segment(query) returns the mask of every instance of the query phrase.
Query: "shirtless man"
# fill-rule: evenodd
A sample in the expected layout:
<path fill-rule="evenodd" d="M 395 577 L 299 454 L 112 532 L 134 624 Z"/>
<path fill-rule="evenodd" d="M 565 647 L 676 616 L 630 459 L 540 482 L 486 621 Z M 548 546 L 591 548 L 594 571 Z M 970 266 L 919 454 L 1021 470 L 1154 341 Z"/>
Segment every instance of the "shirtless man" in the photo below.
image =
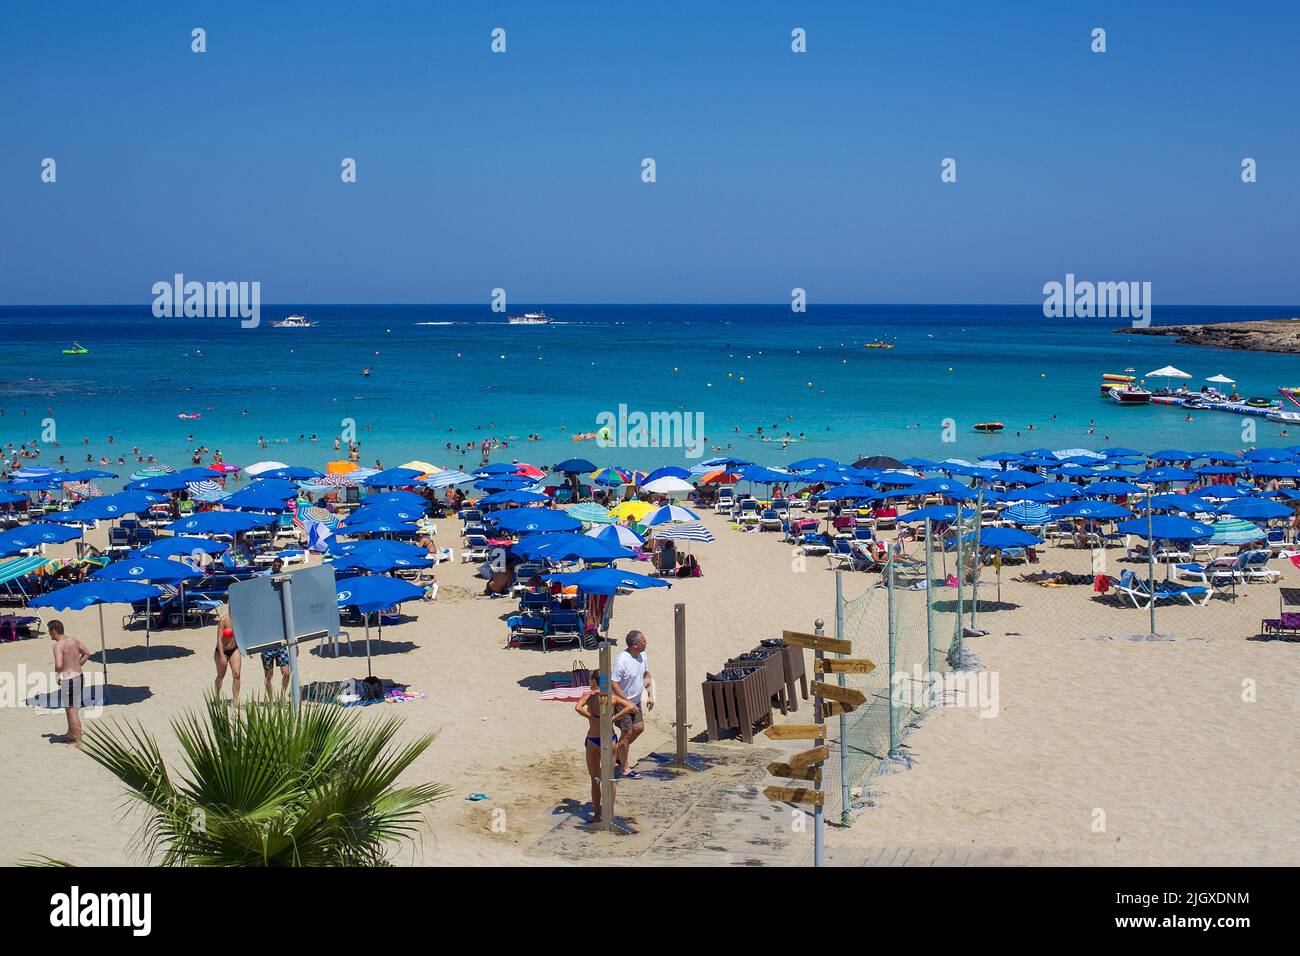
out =
<path fill-rule="evenodd" d="M 82 728 L 80 710 L 84 677 L 82 668 L 92 655 L 80 641 L 65 634 L 62 622 L 58 620 L 50 620 L 47 630 L 53 642 L 54 663 L 59 682 L 58 695 L 66 713 L 68 727 L 66 736 L 52 738 L 55 742 L 69 743 L 79 747 L 82 739 Z"/>

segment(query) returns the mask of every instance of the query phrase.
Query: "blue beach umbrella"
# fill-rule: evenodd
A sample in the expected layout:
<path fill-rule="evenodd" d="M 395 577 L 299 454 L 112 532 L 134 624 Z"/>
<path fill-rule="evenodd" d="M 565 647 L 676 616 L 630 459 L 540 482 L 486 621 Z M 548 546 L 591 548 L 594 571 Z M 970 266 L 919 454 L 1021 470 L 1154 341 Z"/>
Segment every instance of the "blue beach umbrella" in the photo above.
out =
<path fill-rule="evenodd" d="M 70 472 L 63 477 L 63 483 L 90 481 L 100 479 L 112 479 L 120 477 L 116 474 L 105 471 L 93 469 L 87 469 L 78 471 Z"/>
<path fill-rule="evenodd" d="M 946 498 L 953 499 L 971 500 L 977 497 L 976 491 L 968 485 L 955 479 L 945 478 L 928 478 L 913 483 L 906 489 L 908 494 L 918 495 L 939 494 Z"/>
<path fill-rule="evenodd" d="M 1168 462 L 1189 461 L 1194 460 L 1197 456 L 1192 452 L 1179 449 L 1166 449 L 1151 453 L 1148 457 L 1153 461 Z"/>
<path fill-rule="evenodd" d="M 206 538 L 182 536 L 174 536 L 165 538 L 160 538 L 137 550 L 134 555 L 163 558 L 176 557 L 191 557 L 197 553 L 210 555 L 222 553 L 230 548 L 228 544 Z"/>
<path fill-rule="evenodd" d="M 1190 541 L 1200 540 L 1210 537 L 1213 533 L 1210 526 L 1181 516 L 1163 514 L 1150 516 L 1151 527 L 1149 534 L 1151 540 Z M 1116 527 L 1120 533 L 1131 534 L 1148 539 L 1148 520 L 1144 517 L 1138 517 L 1133 519 L 1120 522 Z"/>
<path fill-rule="evenodd" d="M 579 593 L 613 596 L 620 589 L 640 589 L 662 587 L 671 587 L 670 583 L 661 579 L 619 569 L 612 566 L 608 567 L 561 574 L 548 575 L 546 580 L 557 582 L 566 587 L 576 586 Z"/>
<path fill-rule="evenodd" d="M 202 572 L 183 562 L 172 561 L 162 557 L 146 556 L 115 561 L 89 574 L 91 579 L 115 581 L 134 581 L 170 585 L 177 585 L 189 580 L 197 579 L 204 576 Z"/>
<path fill-rule="evenodd" d="M 378 521 L 390 523 L 401 523 L 418 522 L 424 515 L 424 508 L 410 508 L 405 506 L 377 504 L 373 506 L 364 506 L 355 510 L 347 518 L 347 525 Z"/>
<path fill-rule="evenodd" d="M 1136 476 L 1139 480 L 1147 482 L 1193 481 L 1196 477 L 1196 473 L 1187 469 L 1172 467 L 1159 467 L 1142 471 Z"/>
<path fill-rule="evenodd" d="M 289 496 L 284 494 L 281 489 L 275 488 L 266 489 L 259 487 L 259 483 L 254 483 L 221 499 L 221 504 L 227 508 L 265 512 L 289 510 L 295 506 L 289 503 Z"/>
<path fill-rule="evenodd" d="M 885 497 L 882 493 L 875 489 L 859 484 L 847 484 L 829 488 L 816 496 L 820 500 L 843 500 L 872 501 L 881 499 Z"/>
<path fill-rule="evenodd" d="M 377 534 L 417 534 L 421 530 L 418 526 L 408 522 L 397 520 L 376 519 L 357 522 L 350 520 L 347 525 L 338 528 L 338 533 L 346 535 Z"/>
<path fill-rule="evenodd" d="M 257 477 L 262 480 L 269 479 L 281 479 L 293 481 L 310 481 L 324 477 L 323 473 L 309 467 L 294 465 L 273 469 L 260 473 Z"/>
<path fill-rule="evenodd" d="M 507 476 L 505 477 L 489 477 L 474 480 L 474 487 L 478 490 L 491 493 L 503 491 L 527 489 L 533 487 L 535 482 L 528 478 Z"/>
<path fill-rule="evenodd" d="M 555 465 L 551 470 L 554 472 L 564 474 L 579 474 L 597 471 L 597 466 L 592 462 L 583 458 L 569 458 Z"/>
<path fill-rule="evenodd" d="M 179 519 L 167 526 L 167 530 L 179 535 L 198 534 L 235 534 L 273 523 L 278 519 L 273 515 L 250 512 L 212 511 L 204 512 Z"/>
<path fill-rule="evenodd" d="M 361 499 L 360 506 L 362 508 L 380 505 L 385 506 L 395 506 L 418 511 L 422 514 L 426 512 L 429 506 L 429 501 L 422 496 L 412 492 L 396 491 L 374 493 L 367 495 Z"/>
<path fill-rule="evenodd" d="M 363 484 L 369 487 L 388 487 L 404 485 L 410 485 L 424 473 L 416 469 L 398 467 L 388 469 L 369 475 L 363 479 Z"/>
<path fill-rule="evenodd" d="M 159 588 L 130 581 L 100 580 L 91 580 L 32 597 L 27 603 L 32 607 L 48 607 L 58 610 L 82 610 L 98 605 L 101 642 L 101 655 L 105 684 L 107 685 L 107 660 L 106 643 L 102 609 L 104 604 L 129 604 L 158 598 L 163 593 Z"/>
<path fill-rule="evenodd" d="M 954 522 L 957 517 L 957 507 L 952 505 L 932 505 L 898 517 L 898 521 L 909 523 L 915 521 L 924 521 L 928 519 L 935 522 Z M 962 514 L 963 518 L 972 518 L 978 513 L 973 509 L 963 509 Z"/>
<path fill-rule="evenodd" d="M 1044 543 L 1042 539 L 1034 535 L 1016 528 L 998 527 L 982 528 L 978 533 L 980 547 L 998 550 L 1036 546 Z M 974 541 L 977 533 L 973 531 L 963 536 L 963 541 Z"/>
<path fill-rule="evenodd" d="M 1114 503 L 1099 501 L 1071 501 L 1058 506 L 1053 509 L 1054 516 L 1065 518 L 1088 518 L 1096 520 L 1118 520 L 1134 517 L 1134 512 L 1129 509 Z"/>
<path fill-rule="evenodd" d="M 1150 507 L 1154 510 L 1176 510 L 1186 512 L 1211 512 L 1215 510 L 1213 505 L 1197 495 L 1183 494 L 1162 494 L 1153 496 L 1150 500 Z"/>
<path fill-rule="evenodd" d="M 125 486 L 126 490 L 137 491 L 149 491 L 170 493 L 184 490 L 188 482 L 195 479 L 184 477 L 178 474 L 168 474 L 149 477 L 128 482 Z M 212 478 L 215 473 L 208 472 L 207 478 Z"/>
<path fill-rule="evenodd" d="M 1009 469 L 998 474 L 996 477 L 1007 484 L 1037 485 L 1045 483 L 1047 479 L 1039 474 L 1021 469 Z"/>
<path fill-rule="evenodd" d="M 691 476 L 691 472 L 687 469 L 676 466 L 665 466 L 653 470 L 648 473 L 642 484 L 645 484 L 660 478 L 671 477 L 683 480 L 688 480 Z M 594 467 L 588 470 L 595 470 Z"/>
<path fill-rule="evenodd" d="M 1107 459 L 1120 458 L 1144 458 L 1144 453 L 1136 450 L 1120 447 L 1101 450 L 1101 454 Z"/>
<path fill-rule="evenodd" d="M 1288 462 L 1280 462 L 1278 463 L 1261 463 L 1250 466 L 1251 474 L 1256 478 L 1293 478 L 1300 477 L 1300 463 Z"/>
<path fill-rule="evenodd" d="M 377 574 L 385 574 L 400 569 L 420 569 L 432 566 L 432 560 L 422 552 L 420 557 L 407 557 L 384 551 L 362 551 L 347 554 L 337 558 L 332 562 L 335 570 L 362 570 Z"/>
<path fill-rule="evenodd" d="M 0 532 L 0 553 L 9 554 L 46 544 L 60 544 L 82 537 L 82 531 L 51 523 L 37 523 Z"/>
<path fill-rule="evenodd" d="M 783 484 L 798 480 L 789 473 L 757 465 L 752 465 L 739 470 L 739 480 L 763 484 Z"/>
<path fill-rule="evenodd" d="M 821 457 L 807 457 L 791 463 L 787 465 L 788 471 L 793 472 L 811 471 L 821 469 L 834 469 L 840 467 L 840 463 L 831 458 Z"/>
<path fill-rule="evenodd" d="M 1213 485 L 1198 490 L 1196 494 L 1207 499 L 1218 499 L 1225 500 L 1252 496 L 1258 492 L 1258 488 L 1252 485 Z"/>
<path fill-rule="evenodd" d="M 1219 508 L 1220 513 L 1232 515 L 1239 518 L 1257 520 L 1270 520 L 1295 516 L 1296 512 L 1291 508 L 1278 502 L 1255 498 L 1241 498 L 1227 503 Z"/>
<path fill-rule="evenodd" d="M 521 490 L 517 491 L 503 491 L 487 495 L 477 503 L 481 505 L 498 505 L 507 504 L 522 505 L 539 503 L 548 500 L 548 496 L 542 493 Z"/>
<path fill-rule="evenodd" d="M 513 533 L 574 531 L 581 528 L 581 522 L 562 511 L 549 509 L 524 507 L 504 510 L 485 515 L 484 520 L 492 523 L 503 530 Z"/>
<path fill-rule="evenodd" d="M 147 512 L 152 504 L 165 501 L 166 497 L 160 494 L 138 490 L 120 492 L 116 494 L 87 500 L 78 504 L 75 509 L 80 514 L 84 514 L 96 519 L 116 519 L 126 515 Z"/>
<path fill-rule="evenodd" d="M 408 581 L 379 574 L 348 578 L 336 583 L 336 594 L 339 611 L 349 607 L 355 608 L 364 616 L 368 676 L 372 676 L 371 651 L 369 633 L 370 615 L 387 609 L 403 602 L 424 597 L 424 589 Z M 379 641 L 382 645 L 382 615 L 379 624 Z"/>
<path fill-rule="evenodd" d="M 493 463 L 477 469 L 475 473 L 479 475 L 493 475 L 497 476 L 510 475 L 516 475 L 519 471 L 519 466 L 507 463 Z"/>
<path fill-rule="evenodd" d="M 1108 479 L 1090 484 L 1085 489 L 1086 495 L 1090 497 L 1099 496 L 1125 496 L 1145 493 L 1145 489 L 1135 484 L 1125 481 Z"/>
<path fill-rule="evenodd" d="M 609 541 L 577 533 L 535 533 L 523 537 L 511 550 L 517 556 L 528 560 L 543 559 L 554 561 L 582 560 L 587 561 L 609 561 L 632 556 L 632 552 L 626 548 Z"/>
<path fill-rule="evenodd" d="M 1296 454 L 1287 449 L 1279 448 L 1257 448 L 1244 451 L 1241 457 L 1252 462 L 1276 463 L 1296 460 Z"/>

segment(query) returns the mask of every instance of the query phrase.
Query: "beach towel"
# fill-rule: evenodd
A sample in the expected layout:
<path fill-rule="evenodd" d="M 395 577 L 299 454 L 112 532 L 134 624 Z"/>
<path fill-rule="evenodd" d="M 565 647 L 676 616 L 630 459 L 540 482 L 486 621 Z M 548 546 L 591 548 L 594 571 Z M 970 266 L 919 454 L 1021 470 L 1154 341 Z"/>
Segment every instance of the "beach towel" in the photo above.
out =
<path fill-rule="evenodd" d="M 539 699 L 545 701 L 579 701 L 587 692 L 587 687 L 559 687 L 548 690 L 539 693 Z"/>
<path fill-rule="evenodd" d="M 1101 594 L 1107 594 L 1112 584 L 1112 580 L 1108 574 L 1100 573 L 1094 577 L 1094 592 Z"/>

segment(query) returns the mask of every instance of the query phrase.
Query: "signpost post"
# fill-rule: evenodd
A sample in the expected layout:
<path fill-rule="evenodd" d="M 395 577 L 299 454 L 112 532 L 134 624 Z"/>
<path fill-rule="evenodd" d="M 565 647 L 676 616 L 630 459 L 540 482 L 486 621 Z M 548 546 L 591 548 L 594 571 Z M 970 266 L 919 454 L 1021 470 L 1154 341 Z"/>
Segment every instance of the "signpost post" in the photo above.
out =
<path fill-rule="evenodd" d="M 244 656 L 279 645 L 286 645 L 290 669 L 293 706 L 297 709 L 301 702 L 297 647 L 299 642 L 330 636 L 337 637 L 339 629 L 336 583 L 332 565 L 320 565 L 277 575 L 262 575 L 232 584 L 229 590 L 229 608 L 237 645 Z"/>
<path fill-rule="evenodd" d="M 808 687 L 814 698 L 814 724 L 773 724 L 763 732 L 772 740 L 811 740 L 814 746 L 790 757 L 788 761 L 768 764 L 767 771 L 774 776 L 811 782 L 811 787 L 768 786 L 763 794 L 771 800 L 812 805 L 814 817 L 814 866 L 824 866 L 824 800 L 822 766 L 831 753 L 824 728 L 827 716 L 839 715 L 841 719 L 841 774 L 847 766 L 845 759 L 844 716 L 865 703 L 866 697 L 862 691 L 844 686 L 846 674 L 867 674 L 874 670 L 875 664 L 869 660 L 841 657 L 829 659 L 824 656 L 828 652 L 840 655 L 851 654 L 851 640 L 824 636 L 824 621 L 818 619 L 814 634 L 783 631 L 783 639 L 786 645 L 814 650 L 814 680 Z M 849 788 L 847 779 L 842 779 L 842 822 L 848 823 Z M 837 674 L 839 682 L 834 684 L 821 680 L 825 674 Z M 837 600 L 837 633 L 843 633 Z"/>

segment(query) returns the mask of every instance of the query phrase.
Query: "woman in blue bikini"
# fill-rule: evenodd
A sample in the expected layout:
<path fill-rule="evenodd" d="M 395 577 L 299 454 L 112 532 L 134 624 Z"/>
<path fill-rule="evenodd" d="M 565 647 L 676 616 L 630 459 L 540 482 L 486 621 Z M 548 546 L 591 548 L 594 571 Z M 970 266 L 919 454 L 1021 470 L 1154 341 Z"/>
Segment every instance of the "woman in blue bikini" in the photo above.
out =
<path fill-rule="evenodd" d="M 601 744 L 600 735 L 601 713 L 601 695 L 599 689 L 599 671 L 591 671 L 590 688 L 577 703 L 575 711 L 589 720 L 588 732 L 584 742 L 585 757 L 590 778 L 593 809 L 592 822 L 600 822 L 602 813 L 601 792 Z M 636 712 L 635 706 L 618 694 L 611 685 L 608 704 L 612 711 L 611 726 L 621 719 Z M 611 747 L 618 743 L 617 733 L 612 733 Z"/>

